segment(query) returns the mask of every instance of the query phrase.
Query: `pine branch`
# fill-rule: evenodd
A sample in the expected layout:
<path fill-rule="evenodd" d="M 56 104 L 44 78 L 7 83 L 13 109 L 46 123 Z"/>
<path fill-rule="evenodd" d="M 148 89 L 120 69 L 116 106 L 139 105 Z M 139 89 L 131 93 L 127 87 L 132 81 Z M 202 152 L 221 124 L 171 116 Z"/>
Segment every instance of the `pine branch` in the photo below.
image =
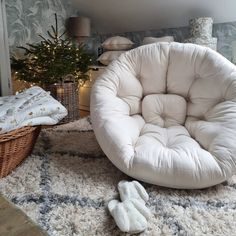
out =
<path fill-rule="evenodd" d="M 29 49 L 25 47 L 21 46 L 20 46 L 18 47 L 17 48 L 25 50 L 25 55 L 32 53 L 34 52 Z"/>
<path fill-rule="evenodd" d="M 55 34 L 57 38 L 58 36 L 58 25 L 57 14 L 55 12 L 55 19 L 56 31 L 55 29 L 56 32 Z"/>
<path fill-rule="evenodd" d="M 47 41 L 47 40 L 44 36 L 40 35 L 37 35 L 45 41 Z"/>
<path fill-rule="evenodd" d="M 18 59 L 15 57 L 11 57 L 12 66 L 17 72 L 17 78 L 21 80 L 37 83 L 50 84 L 57 82 L 67 75 L 70 74 L 74 75 L 76 79 L 80 79 L 84 80 L 84 81 L 88 79 L 86 74 L 89 69 L 88 66 L 92 64 L 94 58 L 86 52 L 86 47 L 84 44 L 78 45 L 74 44 L 69 38 L 63 38 L 66 32 L 64 32 L 58 38 L 58 27 L 57 16 L 55 13 L 55 21 L 56 25 L 51 27 L 52 31 L 47 31 L 48 38 L 41 35 L 38 36 L 43 40 L 38 43 L 31 44 L 27 44 L 28 48 L 26 47 L 18 47 L 25 51 L 25 55 L 29 55 L 23 59 Z"/>
<path fill-rule="evenodd" d="M 49 36 L 50 37 L 55 40 L 57 39 L 57 36 L 53 36 L 50 32 L 51 31 L 47 31 L 47 33 Z"/>
<path fill-rule="evenodd" d="M 65 31 L 58 37 L 61 38 L 66 34 L 66 31 Z"/>
<path fill-rule="evenodd" d="M 56 31 L 53 25 L 51 25 L 51 27 L 53 31 L 54 35 L 56 35 Z"/>

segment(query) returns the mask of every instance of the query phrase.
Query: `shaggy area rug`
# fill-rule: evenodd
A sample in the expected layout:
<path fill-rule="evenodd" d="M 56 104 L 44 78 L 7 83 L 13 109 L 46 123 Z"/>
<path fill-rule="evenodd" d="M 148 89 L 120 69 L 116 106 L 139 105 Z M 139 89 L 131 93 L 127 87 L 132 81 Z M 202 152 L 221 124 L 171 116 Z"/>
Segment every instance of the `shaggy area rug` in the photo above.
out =
<path fill-rule="evenodd" d="M 7 177 L 0 180 L 0 192 L 18 206 L 32 219 L 46 230 L 51 236 L 73 236 L 80 235 L 88 236 L 101 235 L 105 236 L 116 235 L 125 235 L 120 232 L 108 212 L 107 207 L 108 200 L 118 198 L 117 183 L 123 179 L 132 180 L 111 164 L 99 147 L 92 130 L 89 118 L 85 118 L 75 122 L 42 131 L 33 153 L 12 173 Z M 236 235 L 236 177 L 229 181 L 214 187 L 202 190 L 176 190 L 145 184 L 143 184 L 150 196 L 148 206 L 153 214 L 149 222 L 148 229 L 142 235 L 224 235 Z"/>

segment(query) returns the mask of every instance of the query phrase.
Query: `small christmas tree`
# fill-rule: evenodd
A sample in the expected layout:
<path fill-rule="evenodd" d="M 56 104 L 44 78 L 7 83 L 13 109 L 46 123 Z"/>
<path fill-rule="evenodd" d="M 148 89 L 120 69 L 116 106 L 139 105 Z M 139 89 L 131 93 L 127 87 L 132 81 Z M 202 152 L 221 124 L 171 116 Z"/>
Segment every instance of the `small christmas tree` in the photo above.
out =
<path fill-rule="evenodd" d="M 93 64 L 94 59 L 93 55 L 87 53 L 85 45 L 81 44 L 77 45 L 70 40 L 69 38 L 65 38 L 65 32 L 59 35 L 58 28 L 57 16 L 55 13 L 55 28 L 52 24 L 51 28 L 51 32 L 47 30 L 48 38 L 46 38 L 41 35 L 39 35 L 42 39 L 42 41 L 38 43 L 32 44 L 27 44 L 29 48 L 25 47 L 18 47 L 24 50 L 25 58 L 18 58 L 15 56 L 11 56 L 11 63 L 12 69 L 16 71 L 16 79 L 38 84 L 47 85 L 57 83 L 62 80 L 68 75 L 73 75 L 76 81 L 82 82 L 86 81 L 88 77 L 87 73 L 89 69 L 89 65 Z"/>

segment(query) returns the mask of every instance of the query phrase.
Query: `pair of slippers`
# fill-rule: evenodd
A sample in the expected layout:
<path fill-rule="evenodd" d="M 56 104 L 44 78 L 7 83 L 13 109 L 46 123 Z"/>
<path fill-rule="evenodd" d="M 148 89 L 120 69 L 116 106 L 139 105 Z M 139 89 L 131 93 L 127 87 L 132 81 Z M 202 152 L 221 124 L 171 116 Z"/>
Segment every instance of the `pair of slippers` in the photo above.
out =
<path fill-rule="evenodd" d="M 119 182 L 118 186 L 118 190 L 120 195 L 121 202 L 117 200 L 111 200 L 108 204 L 108 208 L 116 223 L 120 230 L 124 232 L 131 233 L 139 233 L 143 231 L 147 228 L 147 221 L 151 214 L 150 210 L 144 205 L 148 201 L 149 197 L 145 189 L 139 182 L 135 181 L 129 182 L 124 180 Z"/>

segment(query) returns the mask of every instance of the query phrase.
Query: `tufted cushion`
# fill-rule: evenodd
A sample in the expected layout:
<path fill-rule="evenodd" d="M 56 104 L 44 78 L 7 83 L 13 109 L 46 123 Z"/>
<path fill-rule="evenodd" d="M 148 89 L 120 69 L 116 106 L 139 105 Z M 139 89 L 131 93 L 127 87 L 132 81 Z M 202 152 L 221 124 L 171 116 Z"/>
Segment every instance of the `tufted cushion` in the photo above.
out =
<path fill-rule="evenodd" d="M 145 96 L 142 102 L 142 115 L 146 123 L 149 123 L 157 125 L 161 127 L 167 127 L 177 125 L 183 125 L 185 121 L 186 115 L 186 108 L 187 108 L 185 99 L 182 97 L 178 95 L 170 94 L 160 94 L 154 95 L 153 94 Z M 178 107 L 178 110 L 175 108 Z"/>
<path fill-rule="evenodd" d="M 110 63 L 114 60 L 118 58 L 121 54 L 125 52 L 126 51 L 107 51 L 105 52 L 101 55 L 98 57 L 97 61 L 98 61 L 104 65 L 109 65 L 109 63 Z"/>
<path fill-rule="evenodd" d="M 168 43 L 173 42 L 174 42 L 174 37 L 172 36 L 164 36 L 162 37 L 144 37 L 142 43 L 142 45 L 151 44 L 151 43 L 164 42 L 170 42 Z"/>
<path fill-rule="evenodd" d="M 102 43 L 102 47 L 107 50 L 126 50 L 132 48 L 134 43 L 129 39 L 125 37 L 118 36 L 115 36 L 111 37 L 107 39 Z"/>
<path fill-rule="evenodd" d="M 223 182 L 236 173 L 236 70 L 235 66 L 222 56 L 211 49 L 192 44 L 170 43 L 157 43 L 140 47 L 123 54 L 116 61 L 111 63 L 105 72 L 95 83 L 91 95 L 91 117 L 96 137 L 103 150 L 110 160 L 121 170 L 131 176 L 140 180 L 159 185 L 177 188 L 205 188 Z"/>

